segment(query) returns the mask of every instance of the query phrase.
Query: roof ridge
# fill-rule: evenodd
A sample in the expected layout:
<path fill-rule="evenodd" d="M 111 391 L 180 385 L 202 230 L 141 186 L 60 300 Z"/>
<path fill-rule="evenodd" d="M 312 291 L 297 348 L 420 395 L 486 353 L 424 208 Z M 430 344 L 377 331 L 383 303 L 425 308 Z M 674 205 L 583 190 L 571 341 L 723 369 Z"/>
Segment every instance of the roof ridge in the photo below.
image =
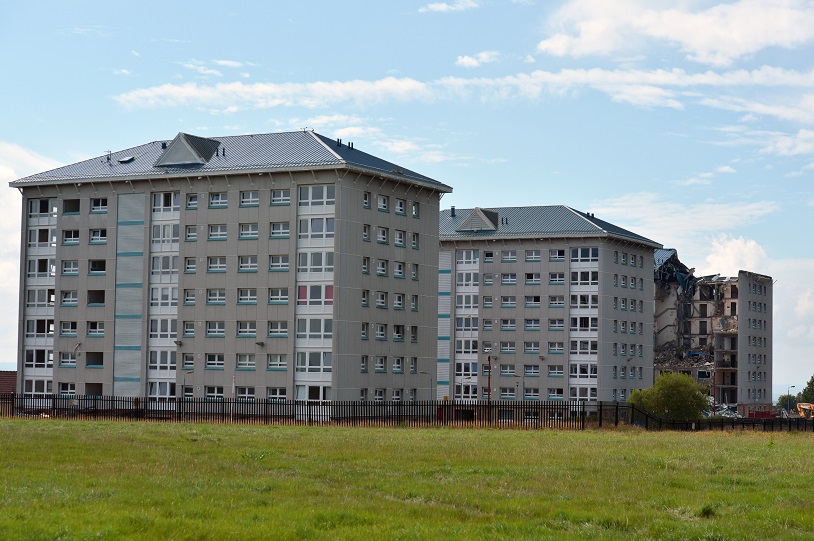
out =
<path fill-rule="evenodd" d="M 343 163 L 347 163 L 348 162 L 337 153 L 337 152 L 330 148 L 330 146 L 320 138 L 325 136 L 320 136 L 313 130 L 303 130 L 307 133 L 310 134 L 312 138 L 320 144 L 327 150 L 337 159 Z"/>
<path fill-rule="evenodd" d="M 588 218 L 588 213 L 584 213 L 566 205 L 562 205 L 567 209 L 578 216 L 583 220 L 587 222 L 597 229 L 607 234 L 611 234 L 608 230 L 592 221 Z"/>

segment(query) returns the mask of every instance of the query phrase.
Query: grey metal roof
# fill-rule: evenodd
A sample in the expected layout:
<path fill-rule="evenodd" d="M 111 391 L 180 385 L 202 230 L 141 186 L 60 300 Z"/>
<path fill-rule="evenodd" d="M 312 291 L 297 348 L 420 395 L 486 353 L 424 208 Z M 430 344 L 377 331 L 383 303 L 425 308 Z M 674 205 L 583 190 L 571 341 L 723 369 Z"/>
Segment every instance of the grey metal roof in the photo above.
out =
<path fill-rule="evenodd" d="M 22 178 L 10 183 L 11 187 L 23 187 L 28 185 L 76 182 L 131 180 L 157 177 L 220 174 L 237 171 L 268 172 L 305 169 L 332 168 L 359 170 L 413 184 L 424 185 L 443 192 L 451 192 L 452 188 L 435 180 L 346 145 L 337 146 L 335 142 L 312 131 L 287 132 L 204 138 L 179 133 L 200 152 L 210 156 L 206 163 L 162 166 L 156 165 L 171 141 L 156 141 Z"/>
<path fill-rule="evenodd" d="M 518 207 L 501 207 L 488 209 L 498 214 L 498 226 L 496 230 L 472 231 L 458 231 L 474 209 L 455 209 L 455 217 L 451 217 L 451 208 L 441 211 L 439 221 L 440 240 L 495 238 L 521 238 L 591 236 L 604 237 L 608 236 L 637 242 L 658 248 L 662 248 L 659 243 L 597 218 L 592 214 L 584 213 L 563 205 Z"/>
<path fill-rule="evenodd" d="M 664 248 L 654 250 L 654 268 L 658 269 L 660 267 L 671 257 L 675 254 L 677 257 L 677 250 L 674 249 Z"/>

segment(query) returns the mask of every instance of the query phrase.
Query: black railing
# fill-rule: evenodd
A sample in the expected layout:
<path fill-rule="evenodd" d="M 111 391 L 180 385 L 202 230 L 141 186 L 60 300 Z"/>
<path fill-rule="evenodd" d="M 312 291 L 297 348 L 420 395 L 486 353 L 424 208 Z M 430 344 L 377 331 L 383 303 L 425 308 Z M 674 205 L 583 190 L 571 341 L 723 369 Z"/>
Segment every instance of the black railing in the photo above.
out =
<path fill-rule="evenodd" d="M 300 425 L 439 427 L 582 430 L 588 427 L 609 428 L 621 426 L 634 426 L 649 430 L 681 430 L 692 431 L 715 430 L 814 431 L 814 421 L 801 418 L 703 418 L 693 421 L 673 421 L 660 419 L 629 403 L 568 401 L 465 401 L 363 402 L 337 401 L 333 402 L 242 400 L 223 399 L 213 400 L 198 398 L 158 400 L 143 397 L 71 396 L 52 395 L 36 397 L 18 394 L 0 394 L 0 417 L 20 417 L 36 419 L 81 419 L 168 422 Z"/>
<path fill-rule="evenodd" d="M 242 400 L 223 399 L 213 400 L 199 398 L 156 400 L 144 397 L 86 396 L 66 396 L 60 395 L 34 396 L 7 394 L 0 396 L 0 417 L 21 417 L 41 419 L 83 419 L 170 422 L 192 422 L 295 425 L 326 424 L 354 426 L 467 427 L 530 429 L 551 428 L 573 430 L 584 429 L 586 418 L 591 407 L 584 402 L 549 401 L 486 401 L 336 402 Z"/>

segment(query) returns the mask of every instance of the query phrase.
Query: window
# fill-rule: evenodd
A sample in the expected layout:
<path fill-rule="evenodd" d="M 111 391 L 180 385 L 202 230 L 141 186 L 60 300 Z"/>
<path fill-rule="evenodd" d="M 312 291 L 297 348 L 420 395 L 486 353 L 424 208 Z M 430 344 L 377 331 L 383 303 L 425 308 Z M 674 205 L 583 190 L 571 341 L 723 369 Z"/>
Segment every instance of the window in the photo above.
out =
<path fill-rule="evenodd" d="M 90 213 L 103 213 L 107 212 L 108 202 L 107 198 L 91 198 L 91 204 Z"/>
<path fill-rule="evenodd" d="M 388 308 L 388 292 L 376 292 L 376 308 Z"/>
<path fill-rule="evenodd" d="M 560 295 L 549 296 L 549 307 L 563 307 L 565 304 L 564 300 L 564 296 Z"/>
<path fill-rule="evenodd" d="M 77 333 L 77 321 L 62 321 L 61 324 L 60 334 L 66 336 L 75 336 Z M 28 336 L 44 336 L 44 333 L 39 332 L 38 328 L 36 333 L 28 332 L 25 334 Z M 37 322 L 44 321 L 46 320 L 35 320 Z M 31 324 L 31 321 L 26 322 Z"/>
<path fill-rule="evenodd" d="M 478 340 L 474 339 L 460 339 L 455 341 L 455 352 L 459 354 L 478 354 Z"/>
<path fill-rule="evenodd" d="M 288 304 L 289 298 L 289 293 L 288 288 L 270 288 L 269 291 L 268 304 Z"/>
<path fill-rule="evenodd" d="M 214 336 L 216 337 L 225 336 L 225 322 L 221 321 L 206 321 L 206 332 L 207 336 Z"/>
<path fill-rule="evenodd" d="M 415 281 L 419 280 L 419 265 L 415 263 L 411 265 L 411 279 Z"/>
<path fill-rule="evenodd" d="M 369 192 L 363 192 L 363 208 L 370 209 L 371 207 L 371 193 Z"/>
<path fill-rule="evenodd" d="M 53 319 L 33 319 L 31 320 L 26 320 L 25 325 L 26 330 L 25 335 L 26 337 L 39 338 L 53 337 L 55 325 Z M 76 322 L 62 322 L 63 329 L 66 323 L 70 324 L 72 323 L 72 331 L 70 334 L 76 335 Z"/>
<path fill-rule="evenodd" d="M 535 285 L 540 284 L 541 277 L 540 273 L 526 273 L 525 276 L 525 283 L 528 285 Z"/>
<path fill-rule="evenodd" d="M 377 197 L 377 207 L 379 211 L 389 212 L 389 196 L 379 195 Z"/>
<path fill-rule="evenodd" d="M 55 289 L 28 289 L 26 295 L 26 306 L 33 308 L 53 307 L 55 302 Z M 76 291 L 63 291 L 61 297 L 61 303 L 64 305 L 76 305 L 78 300 Z"/>
<path fill-rule="evenodd" d="M 270 222 L 270 238 L 289 238 L 290 234 L 290 227 L 289 222 Z"/>
<path fill-rule="evenodd" d="M 257 264 L 257 255 L 251 256 L 240 256 L 238 259 L 238 272 L 257 272 L 258 267 Z"/>
<path fill-rule="evenodd" d="M 308 219 L 299 219 L 299 233 L 298 238 L 303 239 L 330 239 L 334 238 L 334 226 L 335 222 L 334 218 L 312 218 Z"/>
<path fill-rule="evenodd" d="M 196 259 L 192 257 L 187 257 L 189 258 L 185 258 L 185 261 L 184 272 L 188 274 L 195 273 L 196 271 Z"/>
<path fill-rule="evenodd" d="M 191 193 L 186 195 L 186 210 L 194 210 L 198 208 L 198 193 Z"/>
<path fill-rule="evenodd" d="M 405 326 L 400 324 L 394 324 L 393 327 L 393 341 L 399 342 L 400 341 L 404 341 Z"/>
<path fill-rule="evenodd" d="M 525 307 L 539 307 L 541 303 L 541 297 L 538 295 L 531 296 L 526 296 L 524 301 Z"/>
<path fill-rule="evenodd" d="M 180 210 L 180 192 L 164 192 L 162 193 L 156 193 L 152 194 L 152 213 L 175 212 Z"/>
<path fill-rule="evenodd" d="M 207 289 L 207 304 L 217 304 L 221 305 L 226 303 L 226 296 L 225 289 Z"/>
<path fill-rule="evenodd" d="M 40 259 L 33 259 L 27 260 L 27 276 L 40 278 L 45 277 L 52 277 L 55 273 L 55 269 L 54 260 L 45 258 Z M 78 274 L 78 261 L 64 261 L 62 275 L 73 275 Z"/>
<path fill-rule="evenodd" d="M 205 386 L 205 400 L 210 401 L 216 401 L 223 400 L 224 396 L 223 391 L 223 386 Z"/>
<path fill-rule="evenodd" d="M 259 234 L 259 228 L 257 223 L 240 223 L 239 226 L 239 239 L 257 239 Z M 223 236 L 225 239 L 225 230 Z"/>
<path fill-rule="evenodd" d="M 395 230 L 394 243 L 396 246 L 403 247 L 406 245 L 406 232 L 402 230 Z"/>
<path fill-rule="evenodd" d="M 502 273 L 501 276 L 501 284 L 506 285 L 513 285 L 517 283 L 517 278 L 516 273 Z"/>
<path fill-rule="evenodd" d="M 56 244 L 56 238 L 54 233 L 51 229 L 43 228 L 41 229 L 29 229 L 28 234 L 28 240 L 27 245 L 30 247 L 54 247 Z"/>
<path fill-rule="evenodd" d="M 267 400 L 270 402 L 278 402 L 285 401 L 287 396 L 286 392 L 286 388 L 282 387 L 268 387 L 267 390 Z"/>
<path fill-rule="evenodd" d="M 289 268 L 289 257 L 286 253 L 285 255 L 270 255 L 269 271 L 287 271 Z"/>
<path fill-rule="evenodd" d="M 381 244 L 389 244 L 389 228 L 381 227 L 377 227 L 377 242 Z"/>
<path fill-rule="evenodd" d="M 479 308 L 479 295 L 475 294 L 462 294 L 460 295 L 456 295 L 456 308 Z"/>
<path fill-rule="evenodd" d="M 107 229 L 90 229 L 89 242 L 91 244 L 105 244 L 107 241 Z M 175 232 L 177 233 L 177 227 Z M 177 235 L 176 236 L 176 242 L 177 240 Z"/>
<path fill-rule="evenodd" d="M 28 218 L 48 217 L 56 215 L 56 207 L 52 206 L 52 200 L 46 199 L 30 199 L 28 207 Z"/>
<path fill-rule="evenodd" d="M 536 341 L 529 341 L 524 343 L 524 353 L 531 354 L 539 354 L 540 350 L 540 343 Z"/>
<path fill-rule="evenodd" d="M 195 289 L 185 289 L 184 292 L 184 301 L 183 301 L 185 305 L 195 305 L 196 291 Z"/>
<path fill-rule="evenodd" d="M 106 270 L 106 260 L 89 260 L 89 274 L 93 275 L 96 274 L 98 275 L 105 274 Z"/>
<path fill-rule="evenodd" d="M 362 240 L 366 242 L 368 242 L 371 240 L 370 236 L 371 226 L 368 224 L 363 224 L 362 233 Z"/>
<path fill-rule="evenodd" d="M 419 213 L 419 202 L 417 202 L 413 201 L 412 203 L 411 201 L 411 214 L 413 218 L 419 218 L 420 214 Z"/>
<path fill-rule="evenodd" d="M 152 287 L 150 291 L 150 307 L 172 307 L 178 305 L 178 287 Z M 101 294 L 101 299 L 94 299 L 102 301 L 92 304 L 99 305 L 104 305 L 104 290 L 92 290 L 88 292 L 89 297 L 87 302 L 91 305 L 91 291 L 99 291 Z"/>
<path fill-rule="evenodd" d="M 258 191 L 250 190 L 252 191 L 240 191 L 240 206 L 257 206 L 259 203 L 259 195 Z"/>
<path fill-rule="evenodd" d="M 598 271 L 575 271 L 571 273 L 571 285 L 598 285 L 599 275 Z"/>
<path fill-rule="evenodd" d="M 404 371 L 404 362 L 403 357 L 394 357 L 393 360 L 392 367 L 392 371 L 395 373 L 403 373 Z"/>
<path fill-rule="evenodd" d="M 58 390 L 60 396 L 76 396 L 76 384 L 71 382 L 60 382 L 59 385 L 59 392 Z"/>
<path fill-rule="evenodd" d="M 254 288 L 242 288 L 237 290 L 237 304 L 257 304 L 257 290 Z"/>
<path fill-rule="evenodd" d="M 296 372 L 319 373 L 330 373 L 332 370 L 332 352 L 328 351 L 314 351 L 302 352 L 297 352 L 295 368 Z"/>
<path fill-rule="evenodd" d="M 479 261 L 479 250 L 475 249 L 476 250 L 456 250 L 456 264 L 477 264 Z"/>
<path fill-rule="evenodd" d="M 45 349 L 29 349 L 25 351 L 25 368 L 53 368 L 53 351 Z M 75 354 L 73 358 L 75 365 Z M 65 366 L 61 362 L 60 365 Z"/>
<path fill-rule="evenodd" d="M 148 369 L 155 370 L 176 370 L 176 351 L 172 350 L 152 350 L 149 352 L 148 365 Z"/>
<path fill-rule="evenodd" d="M 315 185 L 311 186 L 300 186 L 299 191 L 299 200 L 298 204 L 300 207 L 309 206 L 326 206 L 335 204 L 335 185 Z"/>
<path fill-rule="evenodd" d="M 483 307 L 486 308 L 491 308 L 493 305 L 493 297 L 491 296 L 484 296 L 483 299 Z"/>
<path fill-rule="evenodd" d="M 197 226 L 193 225 L 189 225 L 191 226 L 186 226 L 185 233 L 185 241 L 189 242 L 193 242 L 197 240 Z"/>
<path fill-rule="evenodd" d="M 222 256 L 216 257 L 208 257 L 207 262 L 207 272 L 226 272 L 226 257 Z"/>
<path fill-rule="evenodd" d="M 458 287 L 467 286 L 477 286 L 479 282 L 479 272 L 458 272 L 456 276 L 456 284 Z"/>
<path fill-rule="evenodd" d="M 501 307 L 506 308 L 515 308 L 516 306 L 516 297 L 514 296 L 501 296 Z"/>
<path fill-rule="evenodd" d="M 377 268 L 376 273 L 380 276 L 388 276 L 388 260 L 383 259 L 379 259 L 377 262 Z"/>
<path fill-rule="evenodd" d="M 36 397 L 44 397 L 52 394 L 52 381 L 49 379 L 25 379 L 24 384 L 24 396 L 29 398 Z"/>
<path fill-rule="evenodd" d="M 541 261 L 541 250 L 525 250 L 525 262 L 536 262 Z"/>
<path fill-rule="evenodd" d="M 598 262 L 598 247 L 586 247 L 584 248 L 575 248 L 571 249 L 571 262 Z"/>
<path fill-rule="evenodd" d="M 323 339 L 328 339 L 332 338 L 332 318 L 317 318 L 303 318 L 297 319 L 296 328 L 296 338 Z"/>
<path fill-rule="evenodd" d="M 524 329 L 528 331 L 539 331 L 541 327 L 540 326 L 540 319 L 525 319 L 524 325 Z"/>
<path fill-rule="evenodd" d="M 235 388 L 235 400 L 243 402 L 255 402 L 255 387 L 239 387 L 241 386 Z"/>
<path fill-rule="evenodd" d="M 368 340 L 369 338 L 369 323 L 365 322 L 361 322 L 361 339 L 364 340 Z"/>
<path fill-rule="evenodd" d="M 548 377 L 564 377 L 564 365 L 549 365 L 548 370 Z"/>
<path fill-rule="evenodd" d="M 554 354 L 560 354 L 564 353 L 564 342 L 548 342 L 548 352 Z"/>
<path fill-rule="evenodd" d="M 68 291 L 62 291 L 61 296 L 61 306 L 74 306 L 78 305 L 78 292 L 74 290 Z M 32 293 L 47 293 L 48 290 L 29 290 L 28 294 L 29 300 Z M 31 306 L 30 300 L 28 304 L 28 306 Z M 44 303 L 40 306 L 47 306 Z"/>
<path fill-rule="evenodd" d="M 517 262 L 517 255 L 516 250 L 501 250 L 501 262 Z"/>
<path fill-rule="evenodd" d="M 314 285 L 306 286 L 304 285 L 297 288 L 297 305 L 320 306 L 324 305 L 327 306 L 333 305 L 333 285 Z"/>
<path fill-rule="evenodd" d="M 287 370 L 287 355 L 283 354 L 267 354 L 267 370 Z"/>
<path fill-rule="evenodd" d="M 503 400 L 515 400 L 515 387 L 499 387 L 499 398 Z"/>
<path fill-rule="evenodd" d="M 271 205 L 287 205 L 291 203 L 291 190 L 271 190 Z M 253 205 L 250 202 L 249 205 Z"/>
<path fill-rule="evenodd" d="M 194 337 L 195 333 L 195 321 L 183 321 L 183 336 L 188 337 Z"/>
<path fill-rule="evenodd" d="M 79 244 L 79 230 L 63 230 L 63 236 L 62 243 L 65 245 L 70 245 Z"/>
<path fill-rule="evenodd" d="M 297 254 L 298 265 L 296 271 L 305 273 L 309 272 L 314 273 L 333 272 L 333 252 L 301 252 Z"/>
<path fill-rule="evenodd" d="M 166 256 L 152 256 L 151 261 L 151 275 L 155 276 L 159 276 L 163 275 L 170 276 L 178 274 L 178 256 L 164 255 Z M 194 264 L 194 259 L 191 260 Z M 193 267 L 193 273 L 194 271 L 194 265 Z"/>
<path fill-rule="evenodd" d="M 402 199 L 396 199 L 395 204 L 395 213 L 401 215 L 405 215 L 406 213 L 406 201 Z"/>
<path fill-rule="evenodd" d="M 515 331 L 516 329 L 516 320 L 514 319 L 501 319 L 501 327 L 500 329 L 504 331 Z"/>
<path fill-rule="evenodd" d="M 387 340 L 387 324 L 381 324 L 377 323 L 375 326 L 375 340 Z"/>
<path fill-rule="evenodd" d="M 564 400 L 564 390 L 561 388 L 548 388 L 548 400 Z"/>
<path fill-rule="evenodd" d="M 156 245 L 176 243 L 179 241 L 179 234 L 180 226 L 177 224 L 158 224 L 152 226 L 151 244 Z M 193 240 L 196 238 L 195 226 L 191 226 L 187 227 L 187 234 L 192 228 Z"/>
<path fill-rule="evenodd" d="M 494 252 L 490 250 L 486 250 L 488 251 L 484 251 L 484 262 L 487 263 L 492 263 L 493 261 L 494 256 Z"/>
<path fill-rule="evenodd" d="M 418 311 L 419 299 L 418 295 L 412 295 L 411 298 L 411 310 L 414 311 Z"/>
<path fill-rule="evenodd" d="M 455 325 L 456 331 L 477 331 L 478 329 L 479 320 L 478 317 L 455 317 Z"/>
<path fill-rule="evenodd" d="M 209 208 L 226 208 L 228 205 L 228 196 L 227 192 L 215 192 L 209 194 Z"/>
<path fill-rule="evenodd" d="M 173 318 L 156 318 L 154 319 L 150 319 L 149 326 L 149 338 L 168 339 L 173 339 L 177 337 L 177 320 Z"/>
<path fill-rule="evenodd" d="M 257 336 L 257 322 L 253 321 L 237 321 L 237 336 Z"/>
<path fill-rule="evenodd" d="M 500 341 L 500 353 L 516 353 L 516 346 L 514 341 Z"/>
<path fill-rule="evenodd" d="M 288 337 L 288 321 L 269 321 L 268 326 L 268 335 L 271 337 Z"/>
<path fill-rule="evenodd" d="M 394 263 L 393 276 L 397 278 L 405 278 L 405 262 L 395 261 Z"/>
<path fill-rule="evenodd" d="M 549 284 L 564 284 L 565 282 L 564 273 L 560 272 L 556 273 L 549 273 Z"/>
<path fill-rule="evenodd" d="M 419 234 L 417 233 L 412 233 L 411 236 L 411 247 L 414 249 L 419 249 Z"/>

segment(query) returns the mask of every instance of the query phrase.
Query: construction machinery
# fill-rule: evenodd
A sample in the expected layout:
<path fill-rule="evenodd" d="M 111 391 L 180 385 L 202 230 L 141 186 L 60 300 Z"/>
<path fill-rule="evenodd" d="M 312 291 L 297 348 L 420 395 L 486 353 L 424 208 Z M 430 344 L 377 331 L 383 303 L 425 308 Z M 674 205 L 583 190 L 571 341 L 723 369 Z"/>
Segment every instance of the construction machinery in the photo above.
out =
<path fill-rule="evenodd" d="M 814 418 L 814 404 L 810 403 L 797 403 L 797 409 L 800 416 L 806 419 L 810 419 Z"/>

